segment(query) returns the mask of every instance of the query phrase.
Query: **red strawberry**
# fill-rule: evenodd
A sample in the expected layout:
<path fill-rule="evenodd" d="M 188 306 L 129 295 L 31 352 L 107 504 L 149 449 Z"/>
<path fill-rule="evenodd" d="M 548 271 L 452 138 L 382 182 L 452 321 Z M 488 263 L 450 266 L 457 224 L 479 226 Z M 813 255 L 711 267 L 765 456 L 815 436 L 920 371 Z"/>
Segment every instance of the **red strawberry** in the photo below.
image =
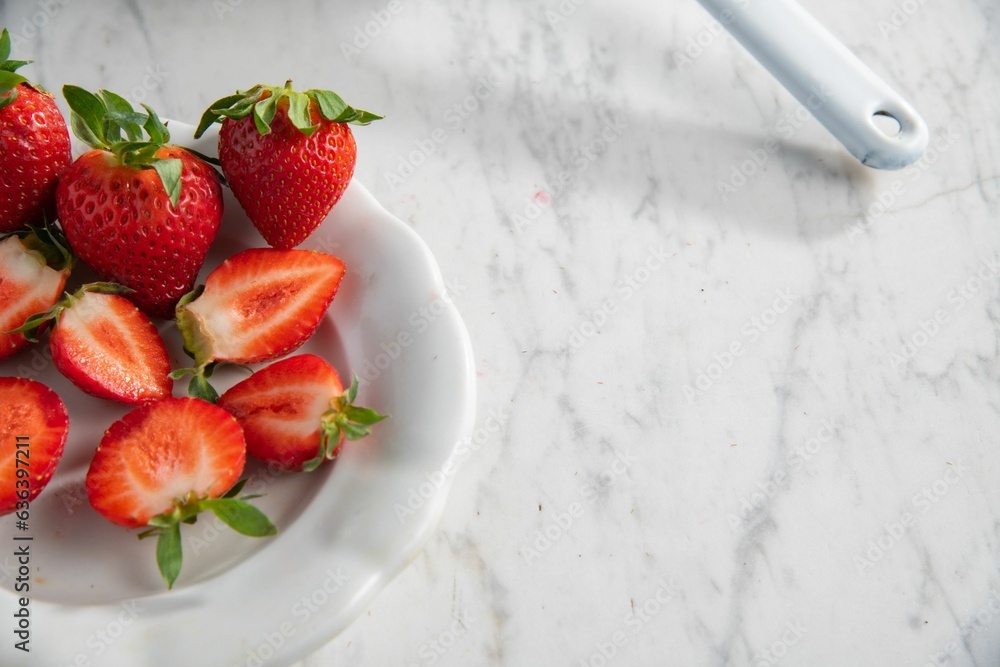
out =
<path fill-rule="evenodd" d="M 214 405 L 196 398 L 167 398 L 133 410 L 107 429 L 97 449 L 86 476 L 86 488 L 91 505 L 108 520 L 125 528 L 152 527 L 139 537 L 158 535 L 157 557 L 162 575 L 170 588 L 179 573 L 181 564 L 180 523 L 193 523 L 198 512 L 210 510 L 239 532 L 253 536 L 273 535 L 276 529 L 264 515 L 243 500 L 235 497 L 243 484 L 236 484 L 245 464 L 246 448 L 242 430 L 230 414 Z"/>
<path fill-rule="evenodd" d="M 227 182 L 251 221 L 270 245 L 279 248 L 292 248 L 304 241 L 324 219 L 343 193 L 352 178 L 356 159 L 356 145 L 348 124 L 365 125 L 382 117 L 349 106 L 332 91 L 311 90 L 301 93 L 293 91 L 289 80 L 284 87 L 257 86 L 217 101 L 204 114 L 195 135 L 199 137 L 213 123 L 223 118 L 219 141 L 219 157 Z"/>
<path fill-rule="evenodd" d="M 68 431 L 68 417 L 64 404 L 57 394 L 42 383 L 24 378 L 2 377 L 0 381 L 0 515 L 27 508 L 27 503 L 37 497 L 49 482 L 62 456 Z"/>
<path fill-rule="evenodd" d="M 137 405 L 171 396 L 172 386 L 169 354 L 153 323 L 133 304 L 118 293 L 123 291 L 119 286 L 107 283 L 93 283 L 84 286 L 74 294 L 67 295 L 49 310 L 31 317 L 21 329 L 30 340 L 36 340 L 39 327 L 50 320 L 55 322 L 49 340 L 53 360 L 58 370 L 86 393 L 102 398 Z"/>
<path fill-rule="evenodd" d="M 319 356 L 304 354 L 277 361 L 227 390 L 217 404 L 233 414 L 244 430 L 249 454 L 266 462 L 275 464 L 287 470 L 313 470 L 325 461 L 337 458 L 343 439 L 356 440 L 369 434 L 369 426 L 385 418 L 373 410 L 353 405 L 358 389 L 357 377 L 346 392 L 335 369 Z"/>
<path fill-rule="evenodd" d="M 0 232 L 14 231 L 30 224 L 38 225 L 54 218 L 54 195 L 59 176 L 71 162 L 70 141 L 66 124 L 51 94 L 32 84 L 15 71 L 28 62 L 9 60 L 11 40 L 5 28 L 0 35 Z"/>
<path fill-rule="evenodd" d="M 184 297 L 177 306 L 177 324 L 183 336 L 185 349 L 194 357 L 198 373 L 214 362 L 222 361 L 246 364 L 266 362 L 292 352 L 312 336 L 335 295 L 345 271 L 343 262 L 335 256 L 315 251 L 257 248 L 245 250 L 228 259 L 208 276 L 204 286 Z"/>
<path fill-rule="evenodd" d="M 73 258 L 65 246 L 65 239 L 53 228 L 34 228 L 27 232 L 9 236 L 0 241 L 0 360 L 9 357 L 28 344 L 28 340 L 20 333 L 9 333 L 22 326 L 29 316 L 52 307 L 62 293 L 73 264 Z"/>
<path fill-rule="evenodd" d="M 57 190 L 58 213 L 69 243 L 78 256 L 104 280 L 120 283 L 135 291 L 128 297 L 146 313 L 161 317 L 171 317 L 178 299 L 191 290 L 220 225 L 223 205 L 219 180 L 210 166 L 184 149 L 168 145 L 169 133 L 153 110 L 146 106 L 147 114 L 135 113 L 127 101 L 105 90 L 97 96 L 74 86 L 65 86 L 63 92 L 73 112 L 73 131 L 94 149 L 78 158 L 63 175 Z M 143 129 L 150 137 L 143 140 Z"/>

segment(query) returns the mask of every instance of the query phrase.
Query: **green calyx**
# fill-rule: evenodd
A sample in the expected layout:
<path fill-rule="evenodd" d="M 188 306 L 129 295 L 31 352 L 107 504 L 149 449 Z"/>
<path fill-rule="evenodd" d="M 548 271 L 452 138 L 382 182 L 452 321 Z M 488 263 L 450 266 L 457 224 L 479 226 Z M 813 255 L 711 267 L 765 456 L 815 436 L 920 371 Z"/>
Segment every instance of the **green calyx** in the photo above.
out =
<path fill-rule="evenodd" d="M 202 295 L 205 285 L 199 285 L 180 299 L 175 308 L 175 323 L 182 336 L 184 351 L 196 362 L 194 367 L 176 369 L 168 376 L 172 379 L 180 379 L 188 374 L 192 376 L 188 386 L 188 395 L 215 404 L 220 396 L 217 391 L 208 381 L 218 364 L 213 358 L 211 346 L 211 338 L 202 325 L 201 317 L 186 307 Z"/>
<path fill-rule="evenodd" d="M 183 558 L 180 530 L 180 524 L 194 524 L 201 512 L 210 511 L 239 533 L 253 537 L 274 536 L 278 531 L 266 515 L 247 501 L 260 496 L 250 495 L 237 497 L 247 480 L 243 479 L 220 498 L 200 497 L 192 492 L 181 498 L 175 499 L 171 510 L 154 517 L 149 521 L 150 528 L 138 535 L 139 539 L 158 537 L 156 551 L 158 568 L 168 588 L 171 589 L 182 568 Z"/>
<path fill-rule="evenodd" d="M 182 163 L 178 158 L 157 158 L 156 154 L 170 139 L 170 132 L 151 107 L 143 104 L 146 114 L 134 110 L 130 102 L 118 95 L 106 90 L 101 90 L 95 94 L 73 85 L 64 85 L 63 94 L 71 110 L 70 124 L 75 135 L 90 147 L 112 152 L 122 164 L 138 169 L 153 168 L 159 176 L 172 205 L 176 207 L 180 199 Z"/>
<path fill-rule="evenodd" d="M 387 418 L 387 415 L 382 415 L 371 409 L 354 405 L 359 386 L 358 377 L 354 375 L 351 385 L 345 393 L 333 399 L 330 408 L 321 418 L 321 441 L 318 456 L 305 462 L 302 467 L 305 472 L 315 470 L 325 460 L 332 460 L 336 457 L 342 434 L 346 440 L 358 440 L 368 435 L 372 425 Z"/>
<path fill-rule="evenodd" d="M 62 312 L 71 307 L 86 293 L 113 294 L 127 294 L 135 291 L 129 288 L 115 283 L 105 282 L 95 282 L 83 285 L 74 293 L 65 293 L 62 298 L 47 310 L 30 316 L 25 321 L 20 327 L 6 333 L 21 333 L 30 343 L 38 342 L 40 333 L 47 323 L 51 321 L 57 321 Z"/>
<path fill-rule="evenodd" d="M 15 101 L 18 95 L 17 86 L 23 83 L 28 83 L 28 78 L 16 73 L 16 70 L 30 63 L 32 61 L 10 60 L 11 40 L 8 32 L 5 27 L 0 34 L 0 109 L 4 108 Z"/>
<path fill-rule="evenodd" d="M 168 374 L 171 379 L 180 379 L 187 375 L 191 375 L 187 392 L 190 397 L 197 398 L 213 404 L 217 403 L 220 396 L 217 390 L 208 382 L 219 362 L 211 362 L 194 367 L 177 369 Z"/>
<path fill-rule="evenodd" d="M 221 122 L 223 118 L 240 119 L 252 115 L 258 132 L 262 135 L 271 133 L 271 123 L 283 99 L 287 104 L 287 115 L 293 126 L 306 136 L 312 135 L 319 127 L 311 122 L 310 103 L 315 103 L 320 115 L 327 121 L 360 125 L 365 125 L 384 117 L 351 107 L 338 95 L 332 91 L 313 89 L 302 92 L 293 91 L 290 79 L 283 87 L 256 85 L 249 89 L 217 100 L 204 112 L 194 136 L 198 139 L 214 122 Z"/>

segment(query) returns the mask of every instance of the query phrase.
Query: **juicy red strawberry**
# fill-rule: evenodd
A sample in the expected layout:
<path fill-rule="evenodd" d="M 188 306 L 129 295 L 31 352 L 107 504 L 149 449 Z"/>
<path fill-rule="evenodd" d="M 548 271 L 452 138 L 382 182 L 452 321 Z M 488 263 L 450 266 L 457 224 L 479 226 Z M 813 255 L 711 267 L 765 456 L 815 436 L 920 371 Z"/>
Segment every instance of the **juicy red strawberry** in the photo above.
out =
<path fill-rule="evenodd" d="M 203 291 L 195 291 L 177 305 L 177 324 L 183 335 L 186 349 L 193 355 L 199 368 L 216 360 L 247 364 L 264 362 L 285 355 L 296 349 L 312 336 L 333 299 L 345 271 L 343 262 L 335 256 L 315 251 L 257 248 L 246 250 L 228 259 L 207 277 Z"/>
<path fill-rule="evenodd" d="M 169 354 L 153 323 L 131 302 L 118 294 L 96 292 L 93 285 L 88 285 L 73 295 L 68 296 L 50 313 L 56 322 L 52 329 L 49 340 L 53 360 L 58 370 L 86 393 L 102 398 L 137 405 L 170 396 L 173 383 L 169 376 L 171 372 Z"/>
<path fill-rule="evenodd" d="M 62 456 L 68 431 L 68 417 L 64 404 L 56 393 L 40 382 L 23 378 L 1 377 L 0 382 L 0 514 L 6 514 L 25 507 L 18 502 L 29 502 L 38 496 L 50 480 Z"/>
<path fill-rule="evenodd" d="M 58 233 L 48 229 L 37 229 L 25 234 L 10 236 L 0 241 L 0 359 L 7 358 L 28 344 L 28 340 L 20 333 L 8 333 L 22 326 L 30 315 L 52 307 L 62 293 L 73 263 L 72 257 L 57 239 Z"/>
<path fill-rule="evenodd" d="M 311 354 L 303 354 L 278 361 L 257 372 L 228 390 L 220 397 L 218 405 L 233 414 L 244 430 L 249 455 L 287 470 L 313 470 L 324 461 L 336 458 L 344 438 L 354 440 L 368 435 L 368 427 L 386 417 L 371 410 L 352 405 L 357 392 L 357 379 L 346 393 L 336 370 L 322 358 Z"/>
<path fill-rule="evenodd" d="M 236 482 L 245 465 L 246 447 L 241 428 L 228 412 L 207 402 L 193 398 L 167 398 L 133 410 L 107 429 L 91 462 L 86 478 L 86 488 L 91 505 L 109 521 L 127 528 L 150 526 L 140 537 L 158 535 L 157 558 L 161 574 L 170 588 L 180 572 L 182 558 L 179 524 L 191 523 L 198 513 L 209 510 L 240 533 L 253 536 L 274 535 L 276 529 L 265 516 L 242 499 L 234 497 L 243 485 Z"/>
<path fill-rule="evenodd" d="M 55 218 L 54 194 L 59 176 L 69 165 L 71 160 L 69 133 L 66 124 L 51 94 L 29 83 L 14 71 L 27 62 L 9 60 L 10 38 L 5 28 L 0 35 L 0 232 L 13 231 L 31 224 L 38 225 Z"/>
<path fill-rule="evenodd" d="M 122 284 L 135 291 L 128 297 L 148 315 L 171 318 L 178 299 L 191 290 L 220 225 L 223 207 L 221 189 L 213 168 L 182 148 L 166 145 L 170 135 L 151 109 L 142 128 L 136 123 L 108 121 L 107 110 L 129 104 L 105 90 L 98 96 L 68 85 L 63 90 L 75 116 L 81 118 L 73 127 L 93 125 L 100 129 L 109 124 L 117 128 L 100 137 L 80 136 L 97 149 L 80 156 L 62 176 L 56 194 L 59 217 L 73 251 L 102 279 Z M 151 138 L 139 144 L 128 141 L 128 132 L 137 137 L 144 128 Z M 95 105 L 105 116 L 94 112 Z"/>
<path fill-rule="evenodd" d="M 109 521 L 128 528 L 146 527 L 154 516 L 170 512 L 177 501 L 193 493 L 198 498 L 217 498 L 226 493 L 237 481 L 244 468 L 246 448 L 241 428 L 229 413 L 207 402 L 191 398 L 167 398 L 133 410 L 107 429 L 91 463 L 86 478 L 88 497 L 93 507 Z"/>
<path fill-rule="evenodd" d="M 349 107 L 340 97 L 330 91 L 312 90 L 301 93 L 293 91 L 289 82 L 283 87 L 255 86 L 244 93 L 224 98 L 211 106 L 203 115 L 196 137 L 215 121 L 223 118 L 219 141 L 219 157 L 227 182 L 251 221 L 270 245 L 277 248 L 292 248 L 304 241 L 326 217 L 351 180 L 356 162 L 356 144 L 348 123 L 363 125 L 382 117 Z"/>

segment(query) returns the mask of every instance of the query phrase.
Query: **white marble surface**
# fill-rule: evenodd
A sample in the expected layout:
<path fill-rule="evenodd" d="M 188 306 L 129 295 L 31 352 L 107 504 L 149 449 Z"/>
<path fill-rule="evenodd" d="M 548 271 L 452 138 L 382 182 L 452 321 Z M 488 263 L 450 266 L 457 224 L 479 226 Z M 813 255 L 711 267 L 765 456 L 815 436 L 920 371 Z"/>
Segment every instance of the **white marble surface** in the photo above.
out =
<path fill-rule="evenodd" d="M 66 82 L 115 90 L 149 102 L 164 116 L 194 120 L 209 102 L 237 87 L 292 78 L 304 87 L 334 87 L 355 105 L 388 114 L 386 120 L 359 131 L 359 178 L 432 246 L 471 332 L 478 357 L 480 449 L 464 461 L 439 529 L 416 559 L 346 631 L 297 667 L 328 665 L 980 665 L 1000 665 L 1000 343 L 1000 7 L 992 0 L 802 2 L 842 40 L 913 102 L 928 122 L 936 149 L 908 171 L 880 172 L 861 167 L 692 1 L 666 3 L 566 1 L 393 3 L 243 2 L 8 2 L 0 2 L 0 22 L 25 39 L 17 54 L 38 59 L 32 74 L 54 90 Z M 778 141 L 759 168 L 749 162 L 771 136 Z M 47 10 L 43 28 L 29 31 L 25 20 Z M 374 36 L 345 49 L 367 27 Z"/>

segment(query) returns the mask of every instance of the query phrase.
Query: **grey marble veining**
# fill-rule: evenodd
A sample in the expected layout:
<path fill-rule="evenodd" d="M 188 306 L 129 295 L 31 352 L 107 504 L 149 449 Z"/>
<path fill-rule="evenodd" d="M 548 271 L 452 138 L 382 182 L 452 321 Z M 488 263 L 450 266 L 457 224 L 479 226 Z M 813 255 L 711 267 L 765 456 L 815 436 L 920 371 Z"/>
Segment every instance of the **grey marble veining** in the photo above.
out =
<path fill-rule="evenodd" d="M 345 632 L 296 667 L 336 665 L 994 665 L 1000 663 L 1000 368 L 997 331 L 1000 318 L 1000 17 L 993 1 L 802 3 L 915 105 L 931 127 L 931 148 L 920 163 L 898 172 L 877 172 L 859 165 L 695 3 L 488 2 L 387 3 L 131 2 L 56 2 L 45 23 L 16 53 L 37 60 L 33 74 L 54 89 L 66 82 L 121 91 L 175 119 L 194 121 L 208 103 L 235 88 L 292 78 L 305 87 L 332 87 L 358 106 L 388 114 L 386 120 L 359 131 L 358 179 L 431 245 L 472 334 L 479 377 L 479 424 L 499 425 L 458 475 L 440 527 L 420 555 Z M 16 33 L 44 3 L 0 2 L 0 22 Z"/>

